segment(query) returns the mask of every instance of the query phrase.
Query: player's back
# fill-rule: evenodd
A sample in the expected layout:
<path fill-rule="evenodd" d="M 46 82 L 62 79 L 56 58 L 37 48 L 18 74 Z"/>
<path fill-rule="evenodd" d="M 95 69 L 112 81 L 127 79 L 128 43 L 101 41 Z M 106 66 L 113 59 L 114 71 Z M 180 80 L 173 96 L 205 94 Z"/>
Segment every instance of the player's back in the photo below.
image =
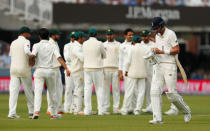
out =
<path fill-rule="evenodd" d="M 54 52 L 56 48 L 56 46 L 50 43 L 48 42 L 50 41 L 45 40 L 41 40 L 39 43 L 35 44 L 33 48 L 37 50 L 36 65 L 35 63 L 36 68 L 53 68 L 53 60 Z"/>

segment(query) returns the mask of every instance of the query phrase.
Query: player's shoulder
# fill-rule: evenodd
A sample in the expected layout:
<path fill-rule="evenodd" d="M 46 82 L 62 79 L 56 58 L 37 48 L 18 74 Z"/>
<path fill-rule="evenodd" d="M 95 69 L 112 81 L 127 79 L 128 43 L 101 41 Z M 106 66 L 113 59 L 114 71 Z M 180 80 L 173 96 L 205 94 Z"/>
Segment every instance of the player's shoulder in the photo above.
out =
<path fill-rule="evenodd" d="M 172 36 L 176 35 L 175 31 L 172 30 L 168 28 L 166 28 L 167 32 L 168 35 Z"/>

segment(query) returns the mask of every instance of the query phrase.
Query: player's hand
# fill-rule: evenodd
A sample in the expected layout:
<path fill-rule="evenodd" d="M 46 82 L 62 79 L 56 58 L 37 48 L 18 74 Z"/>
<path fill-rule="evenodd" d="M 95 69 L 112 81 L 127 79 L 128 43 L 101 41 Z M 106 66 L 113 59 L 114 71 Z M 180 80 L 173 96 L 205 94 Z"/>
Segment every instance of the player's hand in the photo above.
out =
<path fill-rule="evenodd" d="M 69 76 L 70 76 L 71 72 L 67 69 L 66 71 L 66 75 Z"/>
<path fill-rule="evenodd" d="M 158 49 L 159 48 L 153 48 L 153 50 L 154 50 L 156 54 L 163 54 L 164 52 L 163 51 Z"/>
<path fill-rule="evenodd" d="M 119 79 L 122 80 L 123 80 L 123 75 L 122 71 L 119 71 L 118 76 L 119 74 Z"/>

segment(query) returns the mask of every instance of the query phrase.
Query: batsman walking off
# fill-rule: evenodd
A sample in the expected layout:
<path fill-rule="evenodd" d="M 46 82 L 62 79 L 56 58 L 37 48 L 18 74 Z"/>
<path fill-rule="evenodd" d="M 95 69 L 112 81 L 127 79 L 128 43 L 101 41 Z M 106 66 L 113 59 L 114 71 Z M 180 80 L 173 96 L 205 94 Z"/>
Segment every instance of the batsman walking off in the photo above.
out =
<path fill-rule="evenodd" d="M 154 65 L 152 82 L 151 91 L 151 101 L 153 112 L 153 120 L 149 121 L 149 123 L 154 124 L 162 124 L 161 95 L 165 86 L 165 84 L 168 89 L 168 91 L 166 94 L 171 103 L 173 103 L 184 115 L 184 121 L 188 123 L 191 119 L 191 112 L 189 106 L 187 106 L 182 97 L 178 94 L 176 89 L 177 81 L 177 67 L 175 57 L 179 54 L 180 48 L 179 50 L 179 46 L 175 32 L 169 29 L 165 26 L 165 21 L 160 17 L 154 17 L 152 21 L 152 30 L 155 30 L 157 34 L 156 35 L 156 47 L 158 48 L 153 48 L 153 49 L 157 55 L 160 63 L 155 65 Z"/>

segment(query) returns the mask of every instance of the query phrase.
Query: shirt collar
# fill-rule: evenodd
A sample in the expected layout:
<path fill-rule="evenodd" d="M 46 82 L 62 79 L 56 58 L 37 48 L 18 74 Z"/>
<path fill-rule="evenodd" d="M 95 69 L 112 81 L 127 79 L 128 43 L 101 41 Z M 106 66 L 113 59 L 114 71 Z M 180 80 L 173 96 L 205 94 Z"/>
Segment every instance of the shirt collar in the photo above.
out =
<path fill-rule="evenodd" d="M 18 36 L 19 39 L 27 39 L 23 36 Z"/>
<path fill-rule="evenodd" d="M 82 46 L 78 41 L 74 41 L 74 44 L 81 47 Z"/>
<path fill-rule="evenodd" d="M 47 43 L 49 41 L 47 40 L 41 40 L 40 43 Z"/>
<path fill-rule="evenodd" d="M 96 38 L 94 37 L 89 37 L 89 39 L 93 39 L 96 40 Z"/>
<path fill-rule="evenodd" d="M 168 32 L 168 28 L 165 27 L 165 30 L 162 36 L 160 33 L 156 34 L 160 37 L 165 37 L 166 36 Z"/>
<path fill-rule="evenodd" d="M 126 39 L 124 43 L 127 44 L 131 45 L 132 42 L 128 42 Z"/>
<path fill-rule="evenodd" d="M 56 44 L 57 42 L 51 38 L 49 38 L 49 42 L 52 43 Z"/>

